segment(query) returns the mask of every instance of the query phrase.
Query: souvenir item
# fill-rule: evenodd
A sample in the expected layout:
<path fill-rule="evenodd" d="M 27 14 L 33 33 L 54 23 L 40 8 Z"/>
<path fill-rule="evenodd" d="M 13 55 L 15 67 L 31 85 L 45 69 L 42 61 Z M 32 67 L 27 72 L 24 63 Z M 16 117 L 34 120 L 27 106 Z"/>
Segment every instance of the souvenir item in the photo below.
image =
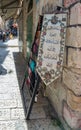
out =
<path fill-rule="evenodd" d="M 59 14 L 45 14 L 43 19 L 43 23 L 41 32 L 39 48 L 37 60 L 37 64 L 36 69 L 39 75 L 45 84 L 45 85 L 49 85 L 51 83 L 60 76 L 62 72 L 63 58 L 65 44 L 66 28 L 67 14 L 65 13 L 61 13 Z"/>

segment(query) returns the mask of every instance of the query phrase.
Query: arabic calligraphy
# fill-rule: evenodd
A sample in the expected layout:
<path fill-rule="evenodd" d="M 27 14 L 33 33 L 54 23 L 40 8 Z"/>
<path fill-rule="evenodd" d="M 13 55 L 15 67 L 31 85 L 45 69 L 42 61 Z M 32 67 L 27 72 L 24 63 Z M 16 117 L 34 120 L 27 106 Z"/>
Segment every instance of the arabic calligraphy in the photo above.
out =
<path fill-rule="evenodd" d="M 63 58 L 64 50 L 65 41 L 65 37 L 66 27 L 65 29 L 66 23 L 66 16 L 68 15 L 64 14 L 57 14 L 58 22 L 56 24 L 52 24 L 51 21 L 51 20 L 54 15 L 55 14 L 46 14 L 48 15 L 44 15 L 44 19 L 42 28 L 40 42 L 38 56 L 37 61 L 37 65 L 36 69 L 38 73 L 46 85 L 48 85 L 52 82 L 59 77 L 62 71 Z M 47 81 L 47 75 L 49 75 L 48 77 L 50 77 Z M 52 69 L 52 74 L 51 72 Z"/>
<path fill-rule="evenodd" d="M 51 59 L 54 60 L 52 59 L 57 60 L 57 54 L 52 54 L 46 53 L 44 56 L 45 59 Z"/>
<path fill-rule="evenodd" d="M 59 43 L 58 40 L 51 40 L 47 39 L 46 42 L 46 43 L 53 44 L 58 44 Z"/>
<path fill-rule="evenodd" d="M 55 53 L 55 48 L 54 47 L 50 47 L 46 49 L 49 51 L 54 51 Z"/>

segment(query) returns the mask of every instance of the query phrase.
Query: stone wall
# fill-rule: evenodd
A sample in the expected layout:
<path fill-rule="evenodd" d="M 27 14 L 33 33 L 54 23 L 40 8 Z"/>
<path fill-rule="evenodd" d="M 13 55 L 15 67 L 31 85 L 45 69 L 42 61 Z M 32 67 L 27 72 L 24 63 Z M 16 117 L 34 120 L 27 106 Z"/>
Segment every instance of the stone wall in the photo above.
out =
<path fill-rule="evenodd" d="M 72 130 L 76 129 L 77 130 L 81 129 L 81 35 L 80 37 L 81 31 L 81 3 L 75 1 L 75 4 L 74 4 L 70 1 L 71 3 L 68 5 L 72 5 L 70 6 L 69 15 L 69 21 L 67 31 L 66 49 L 66 61 L 65 66 L 63 70 L 63 83 L 65 84 L 67 91 L 66 95 L 67 97 L 65 102 L 64 100 L 63 111 L 63 115 L 64 119 L 67 123 L 72 129 Z M 74 3 L 74 0 L 73 2 Z"/>

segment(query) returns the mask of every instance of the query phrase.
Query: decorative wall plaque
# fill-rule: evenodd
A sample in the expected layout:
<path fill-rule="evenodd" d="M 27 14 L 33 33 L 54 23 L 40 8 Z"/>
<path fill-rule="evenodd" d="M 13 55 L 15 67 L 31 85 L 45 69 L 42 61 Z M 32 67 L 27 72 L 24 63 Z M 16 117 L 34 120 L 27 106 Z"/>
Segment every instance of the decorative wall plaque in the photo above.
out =
<path fill-rule="evenodd" d="M 59 14 L 45 14 L 44 16 L 42 28 L 40 42 L 38 56 L 37 60 L 37 64 L 36 69 L 41 78 L 46 85 L 48 85 L 60 76 L 62 71 L 63 60 L 64 48 L 65 44 L 66 28 L 67 15 L 66 13 L 63 13 Z"/>

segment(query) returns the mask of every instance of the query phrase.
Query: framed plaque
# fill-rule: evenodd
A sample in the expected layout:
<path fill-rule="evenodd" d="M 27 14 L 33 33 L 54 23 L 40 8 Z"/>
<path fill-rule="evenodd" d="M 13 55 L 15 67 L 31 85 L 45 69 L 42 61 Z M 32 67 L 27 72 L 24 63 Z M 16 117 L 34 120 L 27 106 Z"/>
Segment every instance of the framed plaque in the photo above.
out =
<path fill-rule="evenodd" d="M 63 60 L 64 51 L 65 43 L 66 31 L 67 15 L 66 13 L 63 13 L 59 14 L 45 14 L 43 20 L 42 28 L 41 33 L 39 49 L 38 53 L 36 69 L 39 75 L 45 84 L 48 85 L 51 83 L 60 76 L 62 72 Z"/>

